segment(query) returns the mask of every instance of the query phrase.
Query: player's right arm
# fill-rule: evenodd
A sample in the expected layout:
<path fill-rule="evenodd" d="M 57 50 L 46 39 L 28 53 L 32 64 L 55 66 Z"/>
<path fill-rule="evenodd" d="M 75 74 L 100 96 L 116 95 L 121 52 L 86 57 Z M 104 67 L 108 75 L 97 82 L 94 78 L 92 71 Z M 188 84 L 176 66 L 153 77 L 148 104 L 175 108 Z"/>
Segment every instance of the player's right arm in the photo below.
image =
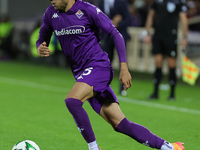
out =
<path fill-rule="evenodd" d="M 186 13 L 187 13 L 187 8 L 185 3 L 183 3 L 181 7 L 180 13 L 179 16 L 181 22 L 182 30 L 182 36 L 181 45 L 184 49 L 187 45 L 187 40 L 188 26 L 188 21 Z"/>
<path fill-rule="evenodd" d="M 45 42 L 44 42 L 41 44 L 40 45 L 37 49 L 37 53 L 38 53 L 40 57 L 48 57 L 52 51 L 48 49 L 50 48 L 47 47 L 47 43 Z"/>
<path fill-rule="evenodd" d="M 37 54 L 38 52 L 39 56 L 44 57 L 48 57 L 51 52 L 51 49 L 50 51 L 48 47 L 52 34 L 53 30 L 51 26 L 50 20 L 52 15 L 50 8 L 51 10 L 50 6 L 45 12 L 43 18 L 40 30 L 39 37 L 36 43 L 37 50 Z"/>
<path fill-rule="evenodd" d="M 156 13 L 156 11 L 157 5 L 155 1 L 152 3 L 152 4 L 147 16 L 145 27 L 145 31 L 143 31 L 144 41 L 145 43 L 149 44 L 153 43 L 152 42 L 150 34 L 150 31 L 153 25 L 154 17 Z"/>
<path fill-rule="evenodd" d="M 151 9 L 150 9 L 148 13 L 148 14 L 145 27 L 145 31 L 143 31 L 143 33 L 145 37 L 144 39 L 145 43 L 150 44 L 151 44 L 151 43 L 150 29 L 151 29 L 153 25 L 153 19 L 155 14 L 155 10 Z"/>

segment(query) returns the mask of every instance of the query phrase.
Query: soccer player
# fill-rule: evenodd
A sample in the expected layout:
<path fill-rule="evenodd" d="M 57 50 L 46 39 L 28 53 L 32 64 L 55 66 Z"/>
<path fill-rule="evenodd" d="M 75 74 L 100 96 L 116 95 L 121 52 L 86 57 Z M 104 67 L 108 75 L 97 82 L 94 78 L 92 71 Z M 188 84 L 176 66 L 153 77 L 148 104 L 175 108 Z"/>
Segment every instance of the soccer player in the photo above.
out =
<path fill-rule="evenodd" d="M 121 64 L 120 69 L 121 67 L 119 79 L 124 86 L 125 91 L 126 90 L 131 87 L 131 76 L 128 70 L 126 60 L 126 52 L 123 37 L 113 25 L 109 18 L 98 8 L 88 3 L 81 0 L 50 0 L 52 5 L 53 6 L 48 7 L 43 17 L 39 38 L 37 42 L 36 42 L 38 54 L 42 57 L 48 57 L 51 52 L 48 47 L 49 41 L 53 31 L 60 42 L 63 51 L 70 63 L 73 74 L 76 80 L 76 82 L 66 97 L 65 102 L 68 109 L 72 115 L 80 132 L 85 140 L 88 144 L 89 150 L 99 150 L 99 148 L 93 131 L 87 114 L 82 106 L 85 101 L 88 100 L 94 110 L 108 122 L 113 127 L 115 131 L 125 134 L 138 141 L 138 142 L 150 147 L 163 150 L 183 150 L 182 143 L 176 143 L 172 144 L 157 136 L 152 133 L 146 128 L 130 121 L 126 118 L 120 109 L 117 99 L 111 88 L 110 84 L 113 78 L 113 69 L 106 53 L 102 51 L 100 44 L 100 29 L 114 40 Z"/>

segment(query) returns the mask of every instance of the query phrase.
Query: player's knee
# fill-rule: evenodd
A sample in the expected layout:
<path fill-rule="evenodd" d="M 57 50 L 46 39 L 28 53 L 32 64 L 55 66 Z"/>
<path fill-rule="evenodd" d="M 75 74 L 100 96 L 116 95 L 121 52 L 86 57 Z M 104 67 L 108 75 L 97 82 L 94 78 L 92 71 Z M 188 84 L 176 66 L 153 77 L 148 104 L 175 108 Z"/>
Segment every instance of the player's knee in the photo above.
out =
<path fill-rule="evenodd" d="M 115 130 L 113 131 L 120 132 L 117 127 L 118 126 L 112 128 Z"/>
<path fill-rule="evenodd" d="M 111 121 L 110 123 L 114 130 L 116 131 L 116 129 L 120 123 L 122 121 L 112 121 L 114 122 Z"/>
<path fill-rule="evenodd" d="M 79 100 L 74 98 L 67 98 L 66 100 L 65 98 L 65 103 L 69 111 L 73 108 L 80 107 L 82 107 L 83 104 L 84 103 Z"/>

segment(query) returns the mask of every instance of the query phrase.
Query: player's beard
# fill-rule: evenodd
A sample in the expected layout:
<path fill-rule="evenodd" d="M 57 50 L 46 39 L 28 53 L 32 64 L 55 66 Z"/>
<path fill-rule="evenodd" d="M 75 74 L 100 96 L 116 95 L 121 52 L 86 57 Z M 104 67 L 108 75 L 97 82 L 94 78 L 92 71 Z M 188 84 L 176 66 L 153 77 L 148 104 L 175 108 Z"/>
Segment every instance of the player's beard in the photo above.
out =
<path fill-rule="evenodd" d="M 55 10 L 63 12 L 65 11 L 65 7 L 59 7 L 55 6 L 55 8 L 54 6 Z"/>
<path fill-rule="evenodd" d="M 64 0 L 62 0 L 58 3 L 54 5 L 56 6 L 54 6 L 55 10 L 61 11 L 64 12 L 68 4 L 69 3 Z"/>

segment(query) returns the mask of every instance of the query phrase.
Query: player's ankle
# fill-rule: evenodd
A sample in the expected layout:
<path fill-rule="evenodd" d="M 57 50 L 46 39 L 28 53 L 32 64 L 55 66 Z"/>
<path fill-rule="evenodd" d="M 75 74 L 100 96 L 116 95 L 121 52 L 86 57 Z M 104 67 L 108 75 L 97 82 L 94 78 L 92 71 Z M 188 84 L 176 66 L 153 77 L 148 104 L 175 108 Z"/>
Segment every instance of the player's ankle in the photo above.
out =
<path fill-rule="evenodd" d="M 170 143 L 166 141 L 165 140 L 162 146 L 161 145 L 161 150 L 174 150 L 174 148 L 173 144 Z"/>
<path fill-rule="evenodd" d="M 99 150 L 98 143 L 97 145 L 96 139 L 95 141 L 88 143 L 89 150 Z"/>

